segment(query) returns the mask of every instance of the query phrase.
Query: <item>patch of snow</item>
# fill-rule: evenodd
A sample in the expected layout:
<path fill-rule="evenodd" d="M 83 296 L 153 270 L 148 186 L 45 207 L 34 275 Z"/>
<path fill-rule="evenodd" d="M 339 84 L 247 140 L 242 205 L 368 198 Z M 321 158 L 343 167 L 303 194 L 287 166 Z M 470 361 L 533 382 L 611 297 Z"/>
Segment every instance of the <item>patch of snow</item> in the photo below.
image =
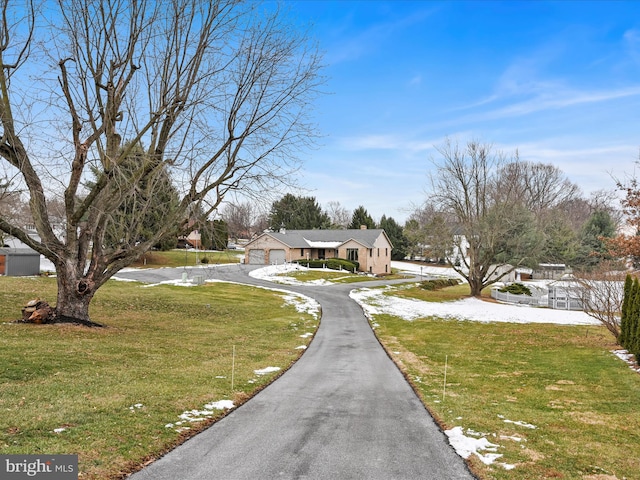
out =
<path fill-rule="evenodd" d="M 65 429 L 67 428 L 62 427 L 60 428 L 56 428 L 52 431 L 55 433 L 61 433 L 67 430 Z"/>
<path fill-rule="evenodd" d="M 503 419 L 504 422 L 531 429 L 535 429 L 538 428 L 534 425 L 521 421 L 514 421 L 507 419 L 502 415 L 498 415 L 499 418 Z"/>
<path fill-rule="evenodd" d="M 627 350 L 613 350 L 614 355 L 628 364 L 631 369 L 639 373 L 640 373 L 640 367 L 634 360 L 634 355 L 629 353 Z"/>
<path fill-rule="evenodd" d="M 234 404 L 233 401 L 229 400 L 219 400 L 221 401 L 212 402 L 205 405 L 204 406 L 205 409 L 215 409 L 219 410 L 230 409 L 234 408 Z"/>
<path fill-rule="evenodd" d="M 255 374 L 260 376 L 279 371 L 282 368 L 278 367 L 265 367 L 267 368 L 257 370 L 253 370 Z"/>
<path fill-rule="evenodd" d="M 343 242 L 335 241 L 311 241 L 305 238 L 303 239 L 308 243 L 311 248 L 318 248 L 337 249 L 342 243 Z"/>
<path fill-rule="evenodd" d="M 473 438 L 465 435 L 462 427 L 457 427 L 445 431 L 451 445 L 460 457 L 467 459 L 474 453 L 484 464 L 489 465 L 502 456 L 501 454 L 493 453 L 482 454 L 480 451 L 496 452 L 499 446 L 490 442 L 485 438 Z"/>
<path fill-rule="evenodd" d="M 307 346 L 305 345 L 301 345 L 295 348 L 297 350 L 303 350 L 307 349 Z"/>
<path fill-rule="evenodd" d="M 306 333 L 305 333 L 299 336 L 301 338 L 308 338 L 313 336 L 313 333 L 308 332 Z"/>
<path fill-rule="evenodd" d="M 332 283 L 323 279 L 312 281 L 302 282 L 292 277 L 282 275 L 294 271 L 304 271 L 309 270 L 308 268 L 295 263 L 286 263 L 279 265 L 273 265 L 253 270 L 249 272 L 249 276 L 255 278 L 288 285 L 314 285 L 318 286 L 331 285 Z"/>
<path fill-rule="evenodd" d="M 438 267 L 430 265 L 418 264 L 406 262 L 392 261 L 391 263 L 391 267 L 397 270 L 401 273 L 406 273 L 414 275 L 434 276 L 448 278 L 456 278 L 466 282 L 466 280 L 457 272 L 453 268 L 447 267 Z"/>
<path fill-rule="evenodd" d="M 486 302 L 476 298 L 467 298 L 450 302 L 430 302 L 384 295 L 394 287 L 388 287 L 383 289 L 375 288 L 364 288 L 351 291 L 350 296 L 361 305 L 367 315 L 387 314 L 397 316 L 409 321 L 419 318 L 434 317 L 485 322 L 536 323 L 546 323 L 570 325 L 600 325 L 598 321 L 581 311 L 570 311 Z"/>
<path fill-rule="evenodd" d="M 235 406 L 231 400 L 219 400 L 221 401 L 212 402 L 205 405 L 203 410 L 199 410 L 195 409 L 184 412 L 178 416 L 181 420 L 174 423 L 167 423 L 164 428 L 172 428 L 177 427 L 176 431 L 181 432 L 189 429 L 189 427 L 182 427 L 182 424 L 200 422 L 212 418 L 215 413 L 214 410 L 218 410 L 231 409 Z"/>
<path fill-rule="evenodd" d="M 300 294 L 290 292 L 282 296 L 285 302 L 285 303 L 290 305 L 294 305 L 297 311 L 303 313 L 307 313 L 311 314 L 314 318 L 318 319 L 320 314 L 320 304 L 315 300 L 310 297 Z"/>
<path fill-rule="evenodd" d="M 502 457 L 502 454 L 495 453 L 500 446 L 492 443 L 483 437 L 479 438 L 475 438 L 465 435 L 463 428 L 458 426 L 445 431 L 451 445 L 459 456 L 467 460 L 473 454 L 477 456 L 484 464 L 489 465 L 494 463 L 497 459 Z M 496 463 L 506 470 L 512 470 L 516 465 L 498 462 Z M 467 428 L 467 434 L 475 436 L 484 435 Z M 481 451 L 486 451 L 491 453 L 481 453 Z"/>

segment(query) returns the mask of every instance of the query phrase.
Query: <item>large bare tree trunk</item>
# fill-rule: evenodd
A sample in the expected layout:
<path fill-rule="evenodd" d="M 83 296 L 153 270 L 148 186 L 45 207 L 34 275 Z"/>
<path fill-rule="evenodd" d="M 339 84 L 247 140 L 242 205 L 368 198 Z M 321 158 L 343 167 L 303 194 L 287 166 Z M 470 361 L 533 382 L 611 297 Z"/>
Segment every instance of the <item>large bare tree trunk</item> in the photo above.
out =
<path fill-rule="evenodd" d="M 81 291 L 86 282 L 64 275 L 58 275 L 57 280 L 58 289 L 57 298 L 57 303 L 55 311 L 56 321 L 63 322 L 72 322 L 86 324 L 94 324 L 90 321 L 89 312 L 89 306 L 95 292 L 89 287 L 85 290 Z"/>
<path fill-rule="evenodd" d="M 89 311 L 89 306 L 94 296 L 97 289 L 96 282 L 91 278 L 90 274 L 84 274 L 80 272 L 73 266 L 57 266 L 57 284 L 58 288 L 57 297 L 57 303 L 55 309 L 55 322 L 67 322 L 83 324 L 89 326 L 97 326 L 98 324 L 90 320 Z"/>

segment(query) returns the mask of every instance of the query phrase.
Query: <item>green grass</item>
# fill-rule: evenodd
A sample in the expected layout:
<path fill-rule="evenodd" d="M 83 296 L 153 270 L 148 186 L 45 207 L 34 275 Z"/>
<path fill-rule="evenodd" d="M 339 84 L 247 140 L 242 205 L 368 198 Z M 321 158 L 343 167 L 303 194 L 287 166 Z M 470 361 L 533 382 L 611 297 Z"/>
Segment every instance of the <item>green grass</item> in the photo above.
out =
<path fill-rule="evenodd" d="M 427 406 L 445 429 L 457 426 L 483 433 L 490 442 L 500 445 L 497 453 L 504 455 L 492 465 L 484 465 L 473 455 L 469 463 L 480 478 L 519 480 L 554 478 L 599 480 L 639 478 L 640 462 L 637 449 L 640 444 L 640 376 L 610 352 L 616 348 L 614 339 L 604 328 L 539 324 L 482 323 L 435 319 L 421 319 L 410 322 L 388 315 L 376 315 L 377 335 L 412 383 Z M 443 291 L 431 292 L 404 290 L 403 295 L 442 299 Z M 505 422 L 505 419 L 535 425 L 532 429 Z M 507 470 L 498 463 L 515 464 L 515 469 Z M 444 388 L 445 363 L 447 363 L 446 394 Z M 455 287 L 447 293 L 455 298 Z M 507 437 L 519 437 L 519 442 Z"/>
<path fill-rule="evenodd" d="M 192 424 L 190 431 L 181 432 L 164 426 L 179 421 L 179 415 L 187 410 L 202 409 L 206 403 L 226 399 L 241 403 L 275 378 L 276 374 L 257 376 L 253 371 L 270 366 L 286 368 L 299 357 L 301 350 L 295 348 L 310 341 L 299 337 L 302 333 L 314 332 L 319 321 L 310 314 L 297 312 L 294 306 L 285 304 L 280 293 L 232 284 L 219 283 L 190 288 L 170 286 L 144 287 L 139 284 L 110 282 L 98 291 L 91 309 L 92 320 L 106 324 L 107 329 L 57 325 L 46 326 L 6 323 L 20 317 L 20 309 L 28 300 L 37 296 L 49 301 L 55 301 L 55 279 L 0 277 L 0 412 L 0 452 L 7 454 L 63 453 L 78 454 L 82 479 L 115 479 L 150 458 L 156 457 L 203 427 L 207 422 Z M 231 384 L 232 356 L 235 345 L 235 370 L 233 389 Z"/>
<path fill-rule="evenodd" d="M 238 256 L 244 253 L 238 250 L 196 252 L 192 250 L 177 249 L 168 251 L 150 251 L 145 254 L 132 265 L 136 267 L 147 268 L 172 267 L 177 267 L 199 265 L 204 257 L 208 259 L 210 265 L 225 263 L 240 263 Z"/>
<path fill-rule="evenodd" d="M 307 270 L 293 271 L 280 274 L 278 276 L 295 278 L 297 280 L 303 282 L 311 282 L 319 280 L 325 280 L 332 283 L 353 283 L 367 281 L 379 281 L 381 277 L 376 277 L 351 273 L 344 271 L 336 271 L 325 269 L 311 269 Z M 405 275 L 393 274 L 384 277 L 385 280 L 392 280 L 396 279 L 407 278 Z"/>

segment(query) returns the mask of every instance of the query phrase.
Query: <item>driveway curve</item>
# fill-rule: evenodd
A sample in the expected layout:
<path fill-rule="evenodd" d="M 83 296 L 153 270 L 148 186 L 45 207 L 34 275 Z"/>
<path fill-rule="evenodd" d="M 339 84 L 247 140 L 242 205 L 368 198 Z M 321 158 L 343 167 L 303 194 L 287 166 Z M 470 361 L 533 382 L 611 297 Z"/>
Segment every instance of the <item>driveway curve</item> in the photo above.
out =
<path fill-rule="evenodd" d="M 135 480 L 351 479 L 383 480 L 400 479 L 466 480 L 474 478 L 400 372 L 377 341 L 360 306 L 348 296 L 354 284 L 313 287 L 283 286 L 248 277 L 250 266 L 207 268 L 206 277 L 257 285 L 281 288 L 305 294 L 317 300 L 322 306 L 322 317 L 318 331 L 305 353 L 287 372 L 250 400 L 210 427 L 129 478 Z M 151 282 L 180 278 L 185 269 L 164 269 L 122 273 L 118 277 Z M 200 274 L 204 271 L 192 270 L 187 275 Z"/>

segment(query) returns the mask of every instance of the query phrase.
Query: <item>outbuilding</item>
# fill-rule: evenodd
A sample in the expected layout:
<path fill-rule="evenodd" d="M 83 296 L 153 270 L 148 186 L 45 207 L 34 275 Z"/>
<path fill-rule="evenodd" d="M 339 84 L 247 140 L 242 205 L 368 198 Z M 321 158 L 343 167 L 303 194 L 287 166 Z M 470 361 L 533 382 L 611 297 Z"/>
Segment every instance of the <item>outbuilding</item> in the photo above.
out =
<path fill-rule="evenodd" d="M 13 276 L 26 276 L 39 275 L 40 271 L 40 254 L 29 248 L 0 248 L 0 275 Z"/>
<path fill-rule="evenodd" d="M 570 275 L 565 275 L 562 279 L 548 284 L 548 307 L 555 309 L 578 310 L 583 310 L 583 297 L 585 293 L 584 289 L 576 279 Z"/>

